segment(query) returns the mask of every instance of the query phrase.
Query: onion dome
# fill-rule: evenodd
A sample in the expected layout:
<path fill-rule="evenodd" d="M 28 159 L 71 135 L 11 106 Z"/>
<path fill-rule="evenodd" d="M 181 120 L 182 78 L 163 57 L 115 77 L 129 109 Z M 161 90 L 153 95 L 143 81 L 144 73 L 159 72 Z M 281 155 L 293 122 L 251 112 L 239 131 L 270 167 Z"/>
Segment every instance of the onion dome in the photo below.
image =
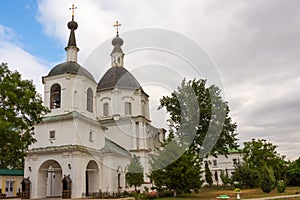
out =
<path fill-rule="evenodd" d="M 142 89 L 142 88 L 138 82 L 132 74 L 123 67 L 111 67 L 104 75 L 99 82 L 97 87 L 97 91 L 101 91 L 111 89 L 117 88 L 124 89 Z"/>
<path fill-rule="evenodd" d="M 72 61 L 68 61 L 57 65 L 53 68 L 51 70 L 48 74 L 47 77 L 63 74 L 70 74 L 81 75 L 86 77 L 94 82 L 95 82 L 95 80 L 93 76 L 88 70 L 81 66 L 76 62 Z"/>
<path fill-rule="evenodd" d="M 76 44 L 75 31 L 78 27 L 78 26 L 77 22 L 76 22 L 72 20 L 73 21 L 68 22 L 68 24 L 67 25 L 70 30 L 71 30 L 70 33 L 68 44 L 66 48 L 66 52 L 67 50 L 67 48 L 70 47 L 77 47 Z"/>
<path fill-rule="evenodd" d="M 118 34 L 117 35 L 112 41 L 112 45 L 115 46 L 122 46 L 123 44 L 123 39 L 120 38 Z"/>
<path fill-rule="evenodd" d="M 78 23 L 74 21 L 74 10 L 75 8 L 73 4 L 72 6 L 73 11 L 72 16 L 72 21 L 68 22 L 67 26 L 70 30 L 70 35 L 68 41 L 67 47 L 65 49 L 67 53 L 67 61 L 63 63 L 57 65 L 53 68 L 51 70 L 48 74 L 47 77 L 54 76 L 62 74 L 72 74 L 84 76 L 91 80 L 95 83 L 95 80 L 91 73 L 86 69 L 78 64 L 77 61 L 77 54 L 79 50 L 79 49 L 76 44 L 75 31 L 78 27 Z"/>

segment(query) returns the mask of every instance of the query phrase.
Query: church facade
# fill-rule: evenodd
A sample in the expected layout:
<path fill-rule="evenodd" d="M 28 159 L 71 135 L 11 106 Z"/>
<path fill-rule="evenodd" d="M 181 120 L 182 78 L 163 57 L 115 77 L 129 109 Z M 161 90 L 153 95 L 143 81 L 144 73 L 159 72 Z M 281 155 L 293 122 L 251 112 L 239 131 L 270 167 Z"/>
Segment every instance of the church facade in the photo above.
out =
<path fill-rule="evenodd" d="M 111 67 L 98 82 L 89 71 L 77 63 L 77 54 L 79 50 L 76 43 L 75 32 L 78 26 L 72 15 L 72 20 L 68 24 L 70 34 L 67 47 L 65 49 L 67 53 L 67 61 L 57 65 L 42 79 L 44 87 L 44 105 L 52 111 L 43 117 L 43 121 L 35 126 L 35 137 L 37 141 L 30 147 L 28 155 L 25 159 L 24 177 L 30 180 L 30 198 L 59 197 L 68 193 L 67 198 L 82 198 L 100 190 L 110 192 L 124 190 L 127 186 L 125 175 L 133 155 L 137 155 L 144 168 L 144 179 L 146 183 L 150 181 L 147 177 L 149 170 L 148 158 L 160 144 L 165 134 L 165 130 L 151 125 L 149 110 L 149 97 L 135 78 L 124 66 L 124 54 L 122 50 L 123 40 L 119 37 L 118 30 L 116 36 L 112 41 L 113 49 L 111 53 Z"/>

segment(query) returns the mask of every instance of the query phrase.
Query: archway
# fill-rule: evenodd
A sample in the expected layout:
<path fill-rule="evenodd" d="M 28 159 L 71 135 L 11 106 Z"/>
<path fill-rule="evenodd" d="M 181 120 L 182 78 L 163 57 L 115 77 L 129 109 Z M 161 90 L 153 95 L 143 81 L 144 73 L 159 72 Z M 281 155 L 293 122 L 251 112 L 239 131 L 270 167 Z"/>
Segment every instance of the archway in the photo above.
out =
<path fill-rule="evenodd" d="M 40 167 L 38 171 L 38 182 L 37 189 L 38 197 L 42 198 L 47 197 L 61 197 L 62 195 L 62 170 L 60 165 L 57 161 L 53 160 L 48 160 L 43 163 Z"/>
<path fill-rule="evenodd" d="M 86 170 L 86 196 L 88 196 L 92 195 L 93 192 L 98 192 L 98 191 L 100 187 L 99 169 L 98 165 L 95 161 L 91 160 L 87 165 Z"/>

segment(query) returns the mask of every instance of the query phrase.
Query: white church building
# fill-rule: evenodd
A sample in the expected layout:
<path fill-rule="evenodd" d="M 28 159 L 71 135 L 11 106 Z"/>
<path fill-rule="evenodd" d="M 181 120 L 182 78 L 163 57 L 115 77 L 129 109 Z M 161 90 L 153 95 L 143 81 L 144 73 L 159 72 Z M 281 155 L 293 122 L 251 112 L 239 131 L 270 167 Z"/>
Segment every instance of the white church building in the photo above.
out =
<path fill-rule="evenodd" d="M 121 47 L 123 42 L 118 33 L 112 41 L 111 67 L 97 83 L 91 73 L 77 62 L 77 54 L 79 50 L 76 44 L 75 31 L 79 25 L 73 19 L 68 24 L 70 34 L 66 51 L 67 61 L 52 68 L 49 73 L 42 78 L 44 89 L 44 105 L 51 110 L 44 118 L 40 124 L 35 125 L 35 137 L 37 142 L 30 146 L 29 153 L 25 160 L 24 177 L 30 180 L 30 198 L 61 197 L 64 192 L 68 192 L 67 198 L 80 198 L 99 191 L 117 191 L 124 190 L 126 186 L 125 173 L 133 155 L 137 155 L 145 171 L 144 182 L 151 182 L 147 177 L 149 170 L 148 158 L 160 144 L 160 142 L 164 137 L 165 131 L 161 128 L 156 128 L 151 125 L 149 110 L 149 97 L 135 78 L 124 66 L 124 54 Z"/>

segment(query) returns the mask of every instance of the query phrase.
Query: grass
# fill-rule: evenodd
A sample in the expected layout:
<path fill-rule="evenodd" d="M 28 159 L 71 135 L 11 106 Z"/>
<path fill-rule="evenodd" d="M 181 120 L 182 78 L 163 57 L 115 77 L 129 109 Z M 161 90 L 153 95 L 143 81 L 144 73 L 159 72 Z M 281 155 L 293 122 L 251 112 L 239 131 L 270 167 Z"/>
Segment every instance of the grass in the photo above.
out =
<path fill-rule="evenodd" d="M 202 189 L 197 193 L 187 194 L 174 198 L 176 197 L 164 198 L 159 198 L 157 199 L 166 200 L 189 200 L 193 199 L 206 200 L 214 200 L 218 199 L 216 197 L 223 194 L 229 195 L 231 198 L 229 199 L 235 199 L 236 195 L 233 190 L 223 189 Z M 271 192 L 268 194 L 261 191 L 261 189 L 242 189 L 240 195 L 241 199 L 257 198 L 264 197 L 282 196 L 287 195 L 294 195 L 296 191 L 299 191 L 299 187 L 287 187 L 286 191 L 283 193 L 278 193 L 276 189 L 275 189 Z M 300 197 L 293 197 L 291 198 L 283 198 L 279 200 L 293 200 L 300 199 Z"/>

